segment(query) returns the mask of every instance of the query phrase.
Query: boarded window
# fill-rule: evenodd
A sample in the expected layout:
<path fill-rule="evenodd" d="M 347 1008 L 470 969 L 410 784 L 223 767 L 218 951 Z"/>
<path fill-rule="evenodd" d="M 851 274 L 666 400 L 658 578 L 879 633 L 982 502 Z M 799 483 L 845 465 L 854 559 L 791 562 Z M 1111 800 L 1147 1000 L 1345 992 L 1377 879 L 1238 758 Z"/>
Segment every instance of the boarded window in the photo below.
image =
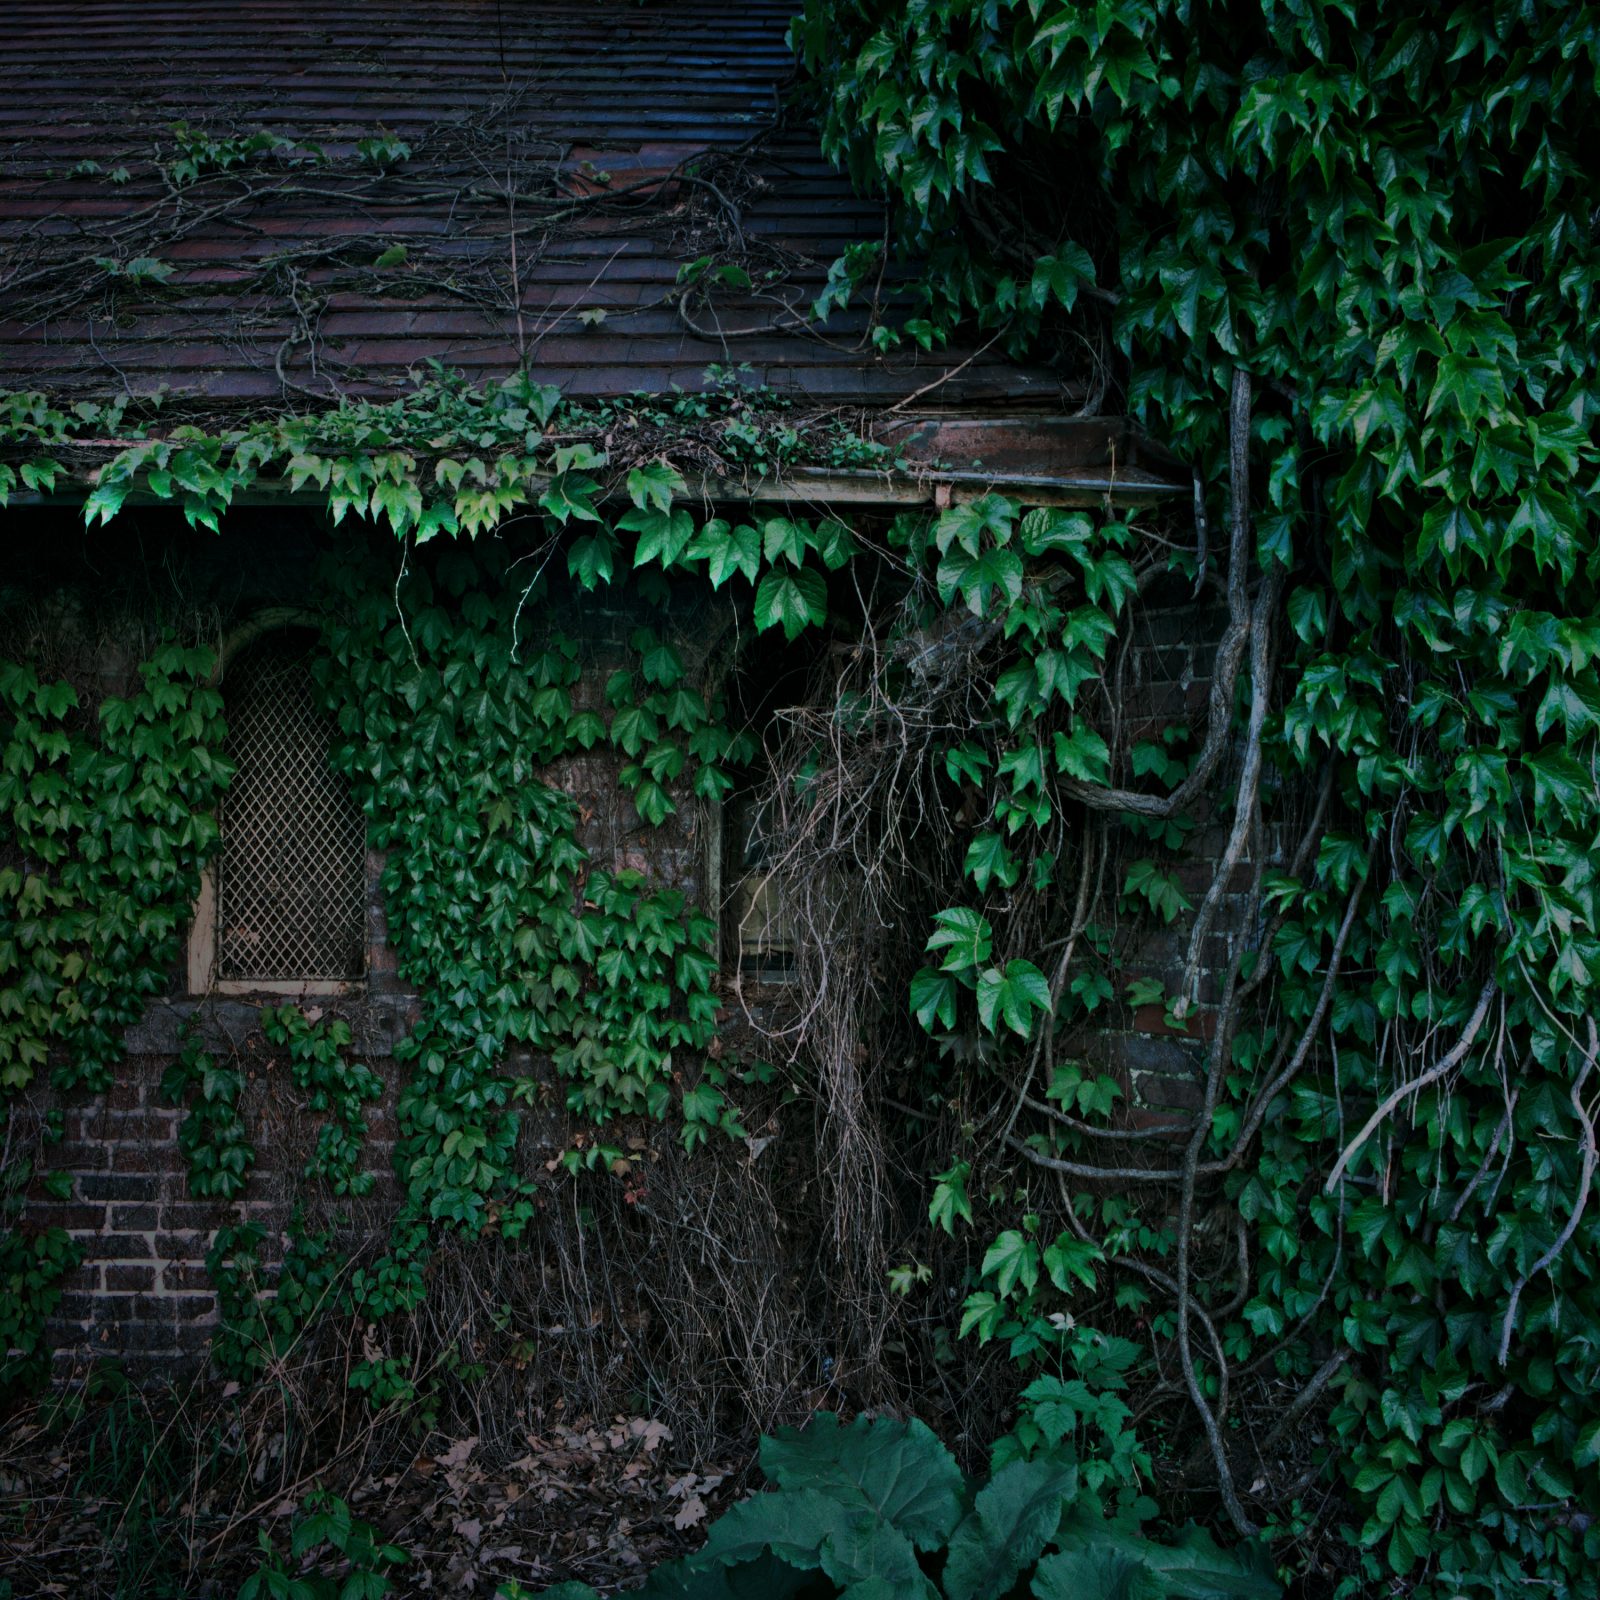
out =
<path fill-rule="evenodd" d="M 734 945 L 738 952 L 740 972 L 746 977 L 769 982 L 785 982 L 794 974 L 795 952 L 793 921 L 778 879 L 771 873 L 770 814 L 750 795 L 736 797 L 725 810 L 731 846 L 728 912 Z"/>
<path fill-rule="evenodd" d="M 314 702 L 309 672 L 310 633 L 277 631 L 253 643 L 229 666 L 224 687 L 228 731 L 227 752 L 238 769 L 219 813 L 222 839 L 216 871 L 216 979 L 226 983 L 352 980 L 363 976 L 365 948 L 365 827 L 345 782 L 329 768 L 331 726 Z"/>

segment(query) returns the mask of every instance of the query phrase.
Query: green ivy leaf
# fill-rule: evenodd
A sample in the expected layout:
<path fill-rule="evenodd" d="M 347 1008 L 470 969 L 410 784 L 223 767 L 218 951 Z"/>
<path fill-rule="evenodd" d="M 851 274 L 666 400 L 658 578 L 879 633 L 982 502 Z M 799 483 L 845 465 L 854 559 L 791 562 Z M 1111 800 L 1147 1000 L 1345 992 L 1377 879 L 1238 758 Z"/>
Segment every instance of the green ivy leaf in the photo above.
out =
<path fill-rule="evenodd" d="M 987 891 L 991 883 L 998 881 L 1003 888 L 1012 888 L 1020 878 L 1020 868 L 1012 856 L 1002 834 L 986 833 L 974 838 L 967 852 L 964 868 L 980 891 Z"/>
<path fill-rule="evenodd" d="M 1024 1292 L 1031 1292 L 1037 1284 L 1039 1272 L 1039 1247 L 1017 1230 L 1005 1230 L 992 1242 L 985 1254 L 981 1268 L 982 1276 L 994 1279 L 997 1294 L 1006 1298 L 1019 1284 Z"/>
<path fill-rule="evenodd" d="M 913 1014 L 924 1029 L 932 1033 L 936 1021 L 947 1031 L 955 1028 L 956 1018 L 957 990 L 955 981 L 949 974 L 923 968 L 913 977 L 910 988 L 910 1005 Z"/>
<path fill-rule="evenodd" d="M 968 908 L 951 908 L 934 914 L 935 931 L 930 937 L 925 948 L 930 953 L 945 951 L 941 966 L 944 972 L 965 972 L 975 968 L 988 959 L 992 942 L 992 930 L 987 920 L 978 913 Z"/>
<path fill-rule="evenodd" d="M 786 638 L 792 641 L 809 625 L 821 625 L 827 616 L 827 588 L 821 575 L 809 567 L 792 574 L 770 571 L 760 580 L 755 597 L 755 618 L 758 632 L 781 625 Z"/>
<path fill-rule="evenodd" d="M 648 510 L 636 509 L 625 513 L 618 521 L 618 527 L 639 533 L 633 564 L 637 569 L 653 562 L 667 569 L 676 564 L 687 549 L 694 534 L 693 520 L 686 510 L 665 511 L 653 508 Z"/>
<path fill-rule="evenodd" d="M 1025 1038 L 1030 1036 L 1036 1014 L 1050 1011 L 1051 1003 L 1048 983 L 1034 963 L 1024 960 L 1012 960 L 1003 971 L 992 967 L 980 973 L 977 984 L 977 997 L 980 1020 L 986 1031 L 995 1032 L 1001 1020 L 1012 1031 Z"/>
<path fill-rule="evenodd" d="M 762 531 L 763 553 L 769 565 L 783 559 L 796 568 L 803 567 L 807 542 L 807 531 L 804 526 L 789 519 L 780 517 L 771 519 L 764 523 Z"/>
<path fill-rule="evenodd" d="M 687 557 L 706 559 L 708 576 L 714 588 L 719 588 L 737 572 L 751 582 L 755 581 L 761 566 L 761 540 L 756 528 L 748 525 L 731 526 L 724 519 L 712 519 L 705 524 L 687 549 Z"/>
<path fill-rule="evenodd" d="M 685 492 L 686 484 L 681 474 L 666 461 L 654 461 L 630 470 L 627 480 L 627 491 L 635 507 L 642 511 L 653 511 L 664 514 L 670 512 L 674 499 Z"/>
<path fill-rule="evenodd" d="M 1086 723 L 1079 721 L 1068 734 L 1056 733 L 1053 740 L 1055 764 L 1058 772 L 1082 782 L 1103 785 L 1109 781 L 1109 749 L 1104 739 Z"/>
<path fill-rule="evenodd" d="M 613 577 L 616 548 L 615 541 L 609 530 L 602 528 L 594 534 L 579 538 L 569 547 L 567 558 L 568 573 L 585 589 L 593 590 L 601 583 L 609 584 Z"/>

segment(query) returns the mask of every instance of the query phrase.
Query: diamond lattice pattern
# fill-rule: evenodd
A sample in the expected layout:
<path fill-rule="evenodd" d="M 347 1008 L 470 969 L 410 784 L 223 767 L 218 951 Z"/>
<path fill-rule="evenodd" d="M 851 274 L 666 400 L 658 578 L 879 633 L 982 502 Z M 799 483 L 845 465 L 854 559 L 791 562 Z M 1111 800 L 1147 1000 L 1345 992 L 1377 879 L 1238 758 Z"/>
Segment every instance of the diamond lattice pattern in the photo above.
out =
<path fill-rule="evenodd" d="M 364 970 L 365 828 L 345 782 L 329 768 L 330 725 L 313 701 L 309 669 L 310 636 L 279 631 L 255 643 L 230 666 L 226 683 L 228 753 L 238 768 L 221 811 L 222 846 L 217 871 L 217 976 L 224 981 L 321 981 L 360 978 Z"/>

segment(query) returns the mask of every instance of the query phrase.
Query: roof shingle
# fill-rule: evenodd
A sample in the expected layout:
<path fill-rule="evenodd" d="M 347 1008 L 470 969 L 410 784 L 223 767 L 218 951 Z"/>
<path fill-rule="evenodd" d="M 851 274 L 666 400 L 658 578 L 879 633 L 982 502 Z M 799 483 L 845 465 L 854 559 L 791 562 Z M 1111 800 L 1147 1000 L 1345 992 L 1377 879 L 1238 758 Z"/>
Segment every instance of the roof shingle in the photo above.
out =
<path fill-rule="evenodd" d="M 12 0 L 0 77 L 0 388 L 47 387 L 61 395 L 169 388 L 175 398 L 214 408 L 392 391 L 429 358 L 484 380 L 526 365 L 575 396 L 702 387 L 708 366 L 749 367 L 748 380 L 824 404 L 890 404 L 931 385 L 921 404 L 1059 408 L 1072 389 L 1058 376 L 969 349 L 873 353 L 859 309 L 815 327 L 806 311 L 845 245 L 882 234 L 882 215 L 822 158 L 814 133 L 781 115 L 789 0 L 545 3 L 541 0 L 238 0 Z M 223 167 L 233 141 L 266 131 L 287 141 Z M 712 262 L 687 300 L 678 285 L 683 263 L 709 256 Z M 173 167 L 186 137 L 205 170 L 187 183 Z M 403 140 L 411 157 L 387 163 L 371 139 Z"/>

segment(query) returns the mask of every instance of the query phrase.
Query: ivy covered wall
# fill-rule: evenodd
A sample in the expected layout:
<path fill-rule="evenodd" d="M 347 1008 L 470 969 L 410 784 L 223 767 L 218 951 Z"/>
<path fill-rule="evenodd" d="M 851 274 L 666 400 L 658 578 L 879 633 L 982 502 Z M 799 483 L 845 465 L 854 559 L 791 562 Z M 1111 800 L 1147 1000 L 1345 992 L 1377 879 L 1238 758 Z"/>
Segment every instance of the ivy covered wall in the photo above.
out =
<path fill-rule="evenodd" d="M 474 550 L 402 550 L 298 511 L 239 508 L 218 538 L 155 508 L 93 536 L 68 514 L 11 512 L 14 525 L 35 530 L 4 594 L 7 619 L 35 678 L 73 683 L 75 703 L 50 704 L 70 737 L 114 743 L 104 701 L 142 682 L 149 658 L 177 648 L 186 696 L 154 691 L 150 754 L 215 763 L 216 786 L 192 797 L 189 831 L 153 827 L 167 915 L 135 996 L 110 1009 L 94 1063 L 79 1068 L 72 1039 L 55 1038 L 11 1105 L 13 1210 L 38 1265 L 34 1351 L 12 1367 L 15 1378 L 49 1347 L 58 1374 L 110 1355 L 144 1371 L 174 1371 L 208 1350 L 240 1372 L 261 1368 L 306 1334 L 327 1261 L 374 1274 L 359 1292 L 374 1309 L 417 1301 L 429 1231 L 517 1239 L 541 1214 L 554 1184 L 578 1172 L 629 1218 L 660 1167 L 745 1152 L 739 1183 L 759 1190 L 823 1159 L 783 1027 L 791 991 L 740 980 L 736 935 L 712 904 L 733 899 L 740 849 L 722 838 L 721 797 L 759 784 L 774 708 L 815 690 L 816 649 L 758 636 L 737 609 L 697 583 L 647 584 L 615 600 L 551 581 L 510 537 Z M 183 938 L 228 766 L 226 650 L 257 617 L 323 618 L 314 671 L 335 738 L 335 759 L 369 816 L 366 978 L 338 996 L 191 995 Z M 1194 1100 L 1193 1045 L 1150 1001 L 1115 1028 L 1088 1031 L 1084 1053 L 1156 1121 Z M 1145 620 L 1129 696 L 1156 723 L 1204 705 L 1217 622 L 1209 610 L 1178 598 Z M 823 1240 L 769 1207 L 772 1272 L 799 1285 Z M 104 831 L 101 796 L 85 788 L 66 827 L 69 854 Z M 21 766 L 35 714 L 18 678 L 10 749 Z M 298 1283 L 299 1311 L 264 1318 L 256 1291 Z M 1151 929 L 1149 960 L 1176 962 L 1176 935 Z M 395 1356 L 375 1354 L 372 1381 L 404 1388 Z M 139 831 L 118 848 L 149 856 Z M 1232 934 L 1214 934 L 1220 967 Z"/>

